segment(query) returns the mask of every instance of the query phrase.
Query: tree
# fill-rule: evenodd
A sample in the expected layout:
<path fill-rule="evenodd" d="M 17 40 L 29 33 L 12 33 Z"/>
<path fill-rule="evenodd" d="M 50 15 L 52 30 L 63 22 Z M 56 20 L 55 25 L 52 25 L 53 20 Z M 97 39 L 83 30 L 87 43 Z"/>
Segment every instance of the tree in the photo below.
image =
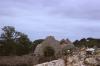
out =
<path fill-rule="evenodd" d="M 24 33 L 22 33 L 15 30 L 15 28 L 11 26 L 4 26 L 2 29 L 3 30 L 3 33 L 1 34 L 1 38 L 5 42 L 2 44 L 2 50 L 1 50 L 2 51 L 2 53 L 0 52 L 0 55 L 2 54 L 2 55 L 23 55 L 23 54 L 26 54 L 29 53 L 30 50 L 29 50 L 29 48 L 31 44 L 31 42 L 27 36 L 27 35 L 25 35 Z M 0 49 L 1 49 L 1 48 Z"/>
<path fill-rule="evenodd" d="M 72 43 L 76 46 L 79 46 L 79 41 L 77 40 Z"/>
<path fill-rule="evenodd" d="M 3 32 L 1 35 L 1 38 L 7 41 L 14 40 L 15 40 L 21 36 L 21 32 L 16 31 L 14 27 L 10 26 L 5 26 L 2 28 Z"/>
<path fill-rule="evenodd" d="M 80 47 L 84 46 L 87 47 L 92 47 L 97 46 L 95 47 L 100 47 L 100 39 L 91 38 L 87 38 L 87 39 L 84 38 L 79 41 L 80 40 L 78 40 L 74 42 L 73 42 L 75 46 Z"/>
<path fill-rule="evenodd" d="M 31 51 L 31 44 L 32 44 L 28 37 L 26 36 L 28 35 L 22 34 L 21 35 L 17 42 L 18 42 L 18 50 L 17 48 L 18 53 L 16 54 L 20 55 L 27 54 Z"/>
<path fill-rule="evenodd" d="M 16 36 L 17 38 L 17 33 L 15 32 L 15 28 L 11 26 L 6 26 L 2 28 L 3 32 L 1 35 L 1 39 L 3 39 L 5 43 L 3 45 L 3 51 L 4 55 L 10 55 L 15 53 L 15 45 L 14 40 Z"/>

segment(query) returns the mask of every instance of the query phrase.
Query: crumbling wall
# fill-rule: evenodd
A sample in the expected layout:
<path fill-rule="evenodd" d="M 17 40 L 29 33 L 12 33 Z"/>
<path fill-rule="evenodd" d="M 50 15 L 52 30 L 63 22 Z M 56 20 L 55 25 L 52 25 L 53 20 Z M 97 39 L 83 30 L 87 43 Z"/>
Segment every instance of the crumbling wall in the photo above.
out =
<path fill-rule="evenodd" d="M 57 59 L 59 60 L 55 60 L 48 62 L 46 62 L 41 64 L 33 65 L 36 66 L 65 66 L 64 60 L 62 59 Z"/>

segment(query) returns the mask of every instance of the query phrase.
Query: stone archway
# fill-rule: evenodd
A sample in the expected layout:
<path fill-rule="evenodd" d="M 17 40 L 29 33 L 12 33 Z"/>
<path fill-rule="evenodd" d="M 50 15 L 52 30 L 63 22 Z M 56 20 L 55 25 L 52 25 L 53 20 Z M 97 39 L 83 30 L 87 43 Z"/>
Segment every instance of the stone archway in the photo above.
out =
<path fill-rule="evenodd" d="M 53 48 L 49 46 L 48 46 L 44 48 L 43 52 L 45 57 L 50 57 L 55 56 L 55 52 L 54 48 Z"/>

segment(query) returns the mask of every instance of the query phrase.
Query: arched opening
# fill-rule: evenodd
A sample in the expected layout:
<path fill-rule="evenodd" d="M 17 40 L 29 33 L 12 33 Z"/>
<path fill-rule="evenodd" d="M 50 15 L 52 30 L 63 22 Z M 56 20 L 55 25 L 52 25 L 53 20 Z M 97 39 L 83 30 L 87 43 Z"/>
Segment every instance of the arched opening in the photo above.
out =
<path fill-rule="evenodd" d="M 55 52 L 55 50 L 51 47 L 47 46 L 49 47 L 45 47 L 44 50 L 44 56 L 46 57 L 50 57 L 54 56 Z"/>

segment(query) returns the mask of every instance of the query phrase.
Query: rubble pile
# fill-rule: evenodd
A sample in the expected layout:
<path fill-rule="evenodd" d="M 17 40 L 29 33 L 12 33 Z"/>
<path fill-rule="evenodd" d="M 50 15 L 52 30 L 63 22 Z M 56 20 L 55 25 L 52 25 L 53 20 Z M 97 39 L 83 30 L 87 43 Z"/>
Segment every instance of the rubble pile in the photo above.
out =
<path fill-rule="evenodd" d="M 82 54 L 81 56 L 81 52 L 76 53 L 78 54 L 73 55 L 69 55 L 64 57 L 65 62 L 65 66 L 100 66 L 100 55 L 87 55 L 84 53 L 82 53 L 83 55 Z"/>

